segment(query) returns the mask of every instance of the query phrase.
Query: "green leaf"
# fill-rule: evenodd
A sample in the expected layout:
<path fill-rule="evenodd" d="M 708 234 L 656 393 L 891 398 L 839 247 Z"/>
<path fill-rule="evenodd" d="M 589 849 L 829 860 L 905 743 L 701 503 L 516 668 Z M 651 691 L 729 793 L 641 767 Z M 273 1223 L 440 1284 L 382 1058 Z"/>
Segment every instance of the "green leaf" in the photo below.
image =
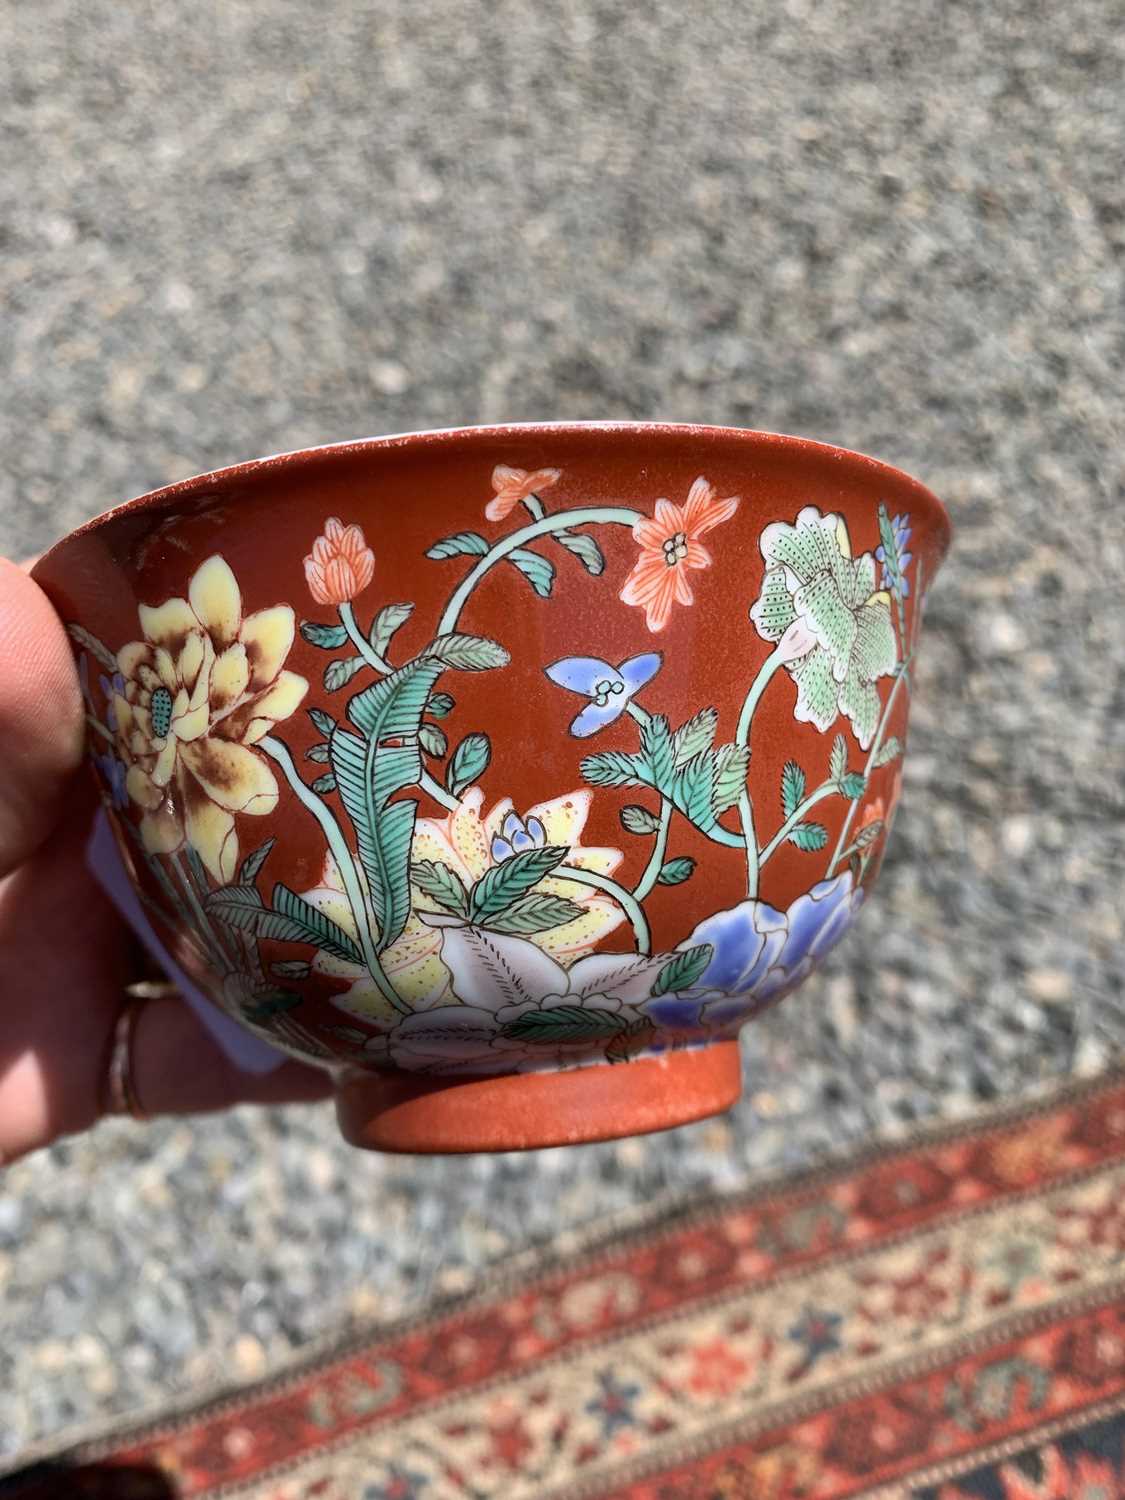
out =
<path fill-rule="evenodd" d="M 566 1043 L 593 1042 L 610 1039 L 622 1031 L 627 1023 L 619 1014 L 603 1010 L 564 1005 L 545 1010 L 528 1011 L 503 1026 L 500 1031 L 501 1037 L 533 1043 Z"/>
<path fill-rule="evenodd" d="M 711 751 L 704 751 L 694 757 L 677 772 L 673 783 L 667 788 L 666 795 L 670 796 L 678 810 L 697 827 L 706 828 L 713 825 L 717 816 L 715 801 L 715 788 L 717 764 L 716 757 Z"/>
<path fill-rule="evenodd" d="M 551 595 L 556 570 L 550 561 L 536 553 L 524 548 L 517 548 L 507 555 L 507 560 L 514 564 L 525 577 L 537 595 L 545 599 Z"/>
<path fill-rule="evenodd" d="M 330 756 L 343 803 L 355 829 L 358 853 L 366 876 L 379 929 L 379 950 L 385 949 L 401 935 L 410 911 L 409 864 L 417 802 L 409 800 L 389 804 L 395 793 L 419 781 L 422 771 L 419 736 L 422 714 L 442 668 L 442 662 L 422 656 L 402 666 L 349 700 L 347 715 L 363 735 L 337 728 L 330 741 Z"/>
<path fill-rule="evenodd" d="M 448 748 L 446 736 L 436 725 L 424 723 L 419 728 L 419 739 L 422 750 L 428 755 L 436 757 L 444 756 Z"/>
<path fill-rule="evenodd" d="M 118 670 L 116 658 L 102 642 L 90 632 L 78 624 L 67 624 L 67 632 L 74 641 L 92 654 L 105 671 L 112 674 Z"/>
<path fill-rule="evenodd" d="M 362 965 L 363 959 L 358 946 L 344 930 L 294 892 L 282 885 L 275 885 L 272 896 L 273 909 L 265 908 L 255 887 L 229 886 L 213 892 L 205 902 L 207 912 L 225 925 L 269 940 L 307 943 L 348 962 Z"/>
<path fill-rule="evenodd" d="M 881 746 L 873 762 L 875 769 L 884 766 L 899 757 L 904 752 L 901 742 L 896 736 L 890 736 Z"/>
<path fill-rule="evenodd" d="M 279 882 L 273 888 L 271 899 L 274 912 L 287 921 L 304 925 L 313 935 L 308 941 L 340 958 L 362 964 L 362 953 L 357 944 L 345 930 L 298 894 Z"/>
<path fill-rule="evenodd" d="M 311 971 L 311 964 L 305 960 L 284 960 L 270 964 L 270 972 L 280 978 L 290 980 L 303 980 L 308 978 Z"/>
<path fill-rule="evenodd" d="M 705 832 L 714 827 L 719 816 L 738 801 L 744 789 L 750 753 L 746 747 L 730 745 L 699 753 L 679 769 L 668 770 L 672 760 L 671 744 L 659 726 L 648 736 L 646 752 L 638 755 L 615 751 L 601 752 L 587 756 L 581 761 L 581 771 L 586 780 L 598 786 L 649 786 L 666 796 L 683 815 Z M 659 780 L 651 759 L 654 754 L 665 780 Z"/>
<path fill-rule="evenodd" d="M 242 885 L 253 885 L 275 843 L 275 839 L 271 837 L 245 858 L 241 866 L 238 879 Z"/>
<path fill-rule="evenodd" d="M 319 707 L 308 708 L 309 716 L 317 730 L 326 737 L 330 736 L 337 725 L 336 719 L 331 715 Z"/>
<path fill-rule="evenodd" d="M 694 871 L 696 862 L 691 856 L 680 856 L 667 861 L 660 870 L 657 879 L 658 883 L 664 885 L 677 885 L 689 879 Z"/>
<path fill-rule="evenodd" d="M 848 751 L 846 739 L 843 734 L 837 734 L 833 742 L 830 757 L 830 769 L 829 773 L 831 781 L 840 782 L 847 771 Z"/>
<path fill-rule="evenodd" d="M 305 758 L 313 762 L 320 763 L 326 763 L 329 758 L 329 748 L 327 742 L 318 742 L 306 750 L 305 754 Z"/>
<path fill-rule="evenodd" d="M 711 748 L 716 730 L 718 718 L 717 710 L 711 706 L 698 712 L 677 730 L 673 737 L 673 748 L 676 766 L 680 767 L 695 756 Z"/>
<path fill-rule="evenodd" d="M 805 772 L 793 761 L 788 761 L 783 768 L 781 782 L 781 799 L 784 816 L 788 818 L 794 813 L 805 796 L 806 784 Z"/>
<path fill-rule="evenodd" d="M 208 892 L 212 887 L 205 867 L 197 851 L 189 841 L 185 843 L 184 850 L 192 879 L 197 889 L 203 892 Z"/>
<path fill-rule="evenodd" d="M 341 624 L 323 624 L 303 619 L 300 625 L 300 632 L 303 639 L 311 645 L 327 650 L 334 650 L 345 644 L 348 637 L 345 627 Z"/>
<path fill-rule="evenodd" d="M 246 1006 L 243 1013 L 247 1019 L 260 1024 L 279 1014 L 289 1010 L 300 1004 L 302 997 L 295 992 L 274 988 L 257 996 L 254 1004 Z"/>
<path fill-rule="evenodd" d="M 396 603 L 384 607 L 376 616 L 371 628 L 369 639 L 374 651 L 380 656 L 384 656 L 394 634 L 411 615 L 414 608 L 413 603 Z"/>
<path fill-rule="evenodd" d="M 482 733 L 471 733 L 460 742 L 447 766 L 445 782 L 447 788 L 453 796 L 460 798 L 464 791 L 480 777 L 488 766 L 491 756 L 491 747 L 488 737 Z"/>
<path fill-rule="evenodd" d="M 638 756 L 616 751 L 609 751 L 588 755 L 582 759 L 580 769 L 585 779 L 595 785 L 611 787 L 618 786 L 649 785 L 646 763 Z"/>
<path fill-rule="evenodd" d="M 585 908 L 570 899 L 540 892 L 532 892 L 518 900 L 504 911 L 488 919 L 487 925 L 491 930 L 507 934 L 526 935 L 539 933 L 564 925 L 585 915 Z"/>
<path fill-rule="evenodd" d="M 866 786 L 866 779 L 861 773 L 851 772 L 844 775 L 839 781 L 839 788 L 842 795 L 852 800 L 856 800 L 862 796 Z"/>
<path fill-rule="evenodd" d="M 815 852 L 825 847 L 828 837 L 826 829 L 818 823 L 803 823 L 796 825 L 790 832 L 787 839 L 803 852 Z"/>
<path fill-rule="evenodd" d="M 650 1046 L 656 1035 L 656 1027 L 648 1017 L 641 1017 L 629 1025 L 608 1044 L 604 1053 L 608 1063 L 625 1062 L 643 1052 Z"/>
<path fill-rule="evenodd" d="M 315 779 L 311 784 L 312 790 L 319 794 L 324 794 L 335 790 L 337 785 L 337 779 L 334 772 L 328 771 Z"/>
<path fill-rule="evenodd" d="M 357 849 L 367 881 L 379 931 L 379 952 L 394 942 L 402 932 L 410 911 L 409 864 L 417 802 L 409 799 L 388 805 L 389 797 L 420 775 L 421 760 L 415 740 L 407 749 L 398 743 L 381 748 L 378 737 L 364 738 L 339 728 L 329 743 L 339 793 L 356 833 Z M 393 718 L 393 709 L 387 709 L 382 719 Z M 393 679 L 389 677 L 377 686 L 383 687 Z"/>
<path fill-rule="evenodd" d="M 648 762 L 651 769 L 653 783 L 659 790 L 671 785 L 676 767 L 669 722 L 665 715 L 652 715 L 641 727 L 641 752 Z"/>
<path fill-rule="evenodd" d="M 861 828 L 854 841 L 854 848 L 859 849 L 864 849 L 875 841 L 883 831 L 884 825 L 883 820 L 877 820 Z"/>
<path fill-rule="evenodd" d="M 412 882 L 429 898 L 435 901 L 446 910 L 467 918 L 468 914 L 468 893 L 460 877 L 448 866 L 438 861 L 420 860 L 412 863 L 410 874 Z"/>
<path fill-rule="evenodd" d="M 588 534 L 569 530 L 554 532 L 554 540 L 576 556 L 591 575 L 597 576 L 603 573 L 605 566 L 605 558 L 597 542 Z"/>
<path fill-rule="evenodd" d="M 511 656 L 504 647 L 489 639 L 458 633 L 452 633 L 436 638 L 422 655 L 437 659 L 450 668 L 468 671 L 481 671 L 507 666 Z"/>
<path fill-rule="evenodd" d="M 749 747 L 728 743 L 714 752 L 715 764 L 715 784 L 713 804 L 715 820 L 737 803 L 745 791 L 750 759 Z"/>
<path fill-rule="evenodd" d="M 474 885 L 470 893 L 470 912 L 475 922 L 505 910 L 545 878 L 566 856 L 569 851 L 568 846 L 547 846 L 523 851 L 490 868 Z"/>
<path fill-rule="evenodd" d="M 712 944 L 703 944 L 677 953 L 659 972 L 652 987 L 651 994 L 654 998 L 670 993 L 684 991 L 697 981 L 711 963 L 714 951 Z"/>
<path fill-rule="evenodd" d="M 430 695 L 426 708 L 426 713 L 436 719 L 444 718 L 454 707 L 455 701 L 451 695 L 445 692 L 436 692 Z"/>
<path fill-rule="evenodd" d="M 483 536 L 473 532 L 465 531 L 439 540 L 428 549 L 425 555 L 430 559 L 443 560 L 462 555 L 470 555 L 483 556 L 489 549 L 489 544 Z"/>
<path fill-rule="evenodd" d="M 348 717 L 370 742 L 375 763 L 367 768 L 379 778 L 374 793 L 377 804 L 382 806 L 394 792 L 419 781 L 422 769 L 418 741 L 418 733 L 426 703 L 442 669 L 440 662 L 424 656 L 411 661 L 351 698 L 346 709 Z"/>
<path fill-rule="evenodd" d="M 324 686 L 327 691 L 334 692 L 347 684 L 351 679 L 365 664 L 363 656 L 355 655 L 349 658 L 343 658 L 332 661 L 326 668 L 323 677 Z"/>
<path fill-rule="evenodd" d="M 637 835 L 651 835 L 656 833 L 660 826 L 660 818 L 642 806 L 635 804 L 630 804 L 621 809 L 619 816 L 624 827 L 630 832 Z"/>

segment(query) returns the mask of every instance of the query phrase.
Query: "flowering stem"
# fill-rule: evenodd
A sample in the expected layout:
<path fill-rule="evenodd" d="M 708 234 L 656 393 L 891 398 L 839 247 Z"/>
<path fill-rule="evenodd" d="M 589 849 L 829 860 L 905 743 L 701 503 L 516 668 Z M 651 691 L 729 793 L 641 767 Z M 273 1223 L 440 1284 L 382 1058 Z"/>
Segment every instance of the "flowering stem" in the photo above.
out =
<path fill-rule="evenodd" d="M 736 730 L 736 743 L 745 746 L 749 744 L 752 720 L 762 694 L 774 674 L 783 664 L 783 658 L 776 649 L 762 664 L 746 696 Z"/>
<path fill-rule="evenodd" d="M 735 743 L 748 747 L 754 714 L 766 687 L 774 674 L 783 664 L 783 657 L 779 649 L 775 649 L 762 664 L 746 696 L 738 722 Z M 747 862 L 747 894 L 750 899 L 757 898 L 760 868 L 760 861 L 751 800 L 748 790 L 744 790 L 739 800 L 738 807 Z"/>
<path fill-rule="evenodd" d="M 841 854 L 834 859 L 833 870 L 837 863 L 842 863 L 860 850 L 860 844 L 854 841 L 848 847 L 843 850 Z M 832 875 L 832 869 L 828 873 Z"/>
<path fill-rule="evenodd" d="M 111 745 L 115 743 L 115 737 L 112 732 L 95 717 L 88 712 L 85 716 L 87 726 L 92 730 L 104 737 Z"/>
<path fill-rule="evenodd" d="M 371 668 L 383 675 L 390 675 L 394 670 L 392 664 L 378 654 L 359 628 L 350 602 L 345 602 L 338 606 L 339 617 L 357 651 Z M 418 784 L 440 804 L 453 812 L 459 807 L 458 801 L 423 768 Z"/>
<path fill-rule="evenodd" d="M 907 679 L 909 657 L 896 668 L 894 680 L 877 727 L 863 771 L 865 784 L 868 780 L 873 766 L 881 747 L 899 689 Z M 844 847 L 859 803 L 859 799 L 850 802 L 827 873 L 827 878 L 831 878 L 844 857 Z"/>
<path fill-rule="evenodd" d="M 912 623 L 912 638 L 910 647 L 896 671 L 895 680 L 879 721 L 864 770 L 864 777 L 866 783 L 882 745 L 894 703 L 899 689 L 904 683 L 909 688 L 908 674 L 917 645 L 920 620 L 922 581 L 922 562 L 920 558 L 915 570 L 915 600 Z M 848 809 L 827 874 L 830 878 L 849 850 L 844 848 L 859 801 L 853 801 Z M 906 651 L 906 643 L 904 638 L 901 644 Z"/>
<path fill-rule="evenodd" d="M 802 801 L 760 853 L 759 860 L 759 868 L 764 865 L 781 844 L 785 841 L 791 831 L 804 817 L 809 810 L 820 801 L 838 790 L 836 783 L 827 780 Z"/>
<path fill-rule="evenodd" d="M 410 1008 L 400 999 L 383 970 L 375 949 L 371 922 L 354 861 L 338 824 L 330 809 L 301 779 L 288 748 L 280 739 L 267 735 L 257 742 L 257 747 L 272 758 L 278 764 L 295 794 L 320 825 L 339 872 L 355 925 L 365 965 L 384 998 L 401 1014 L 410 1014 Z"/>
<path fill-rule="evenodd" d="M 752 803 L 748 790 L 744 790 L 739 799 L 738 806 L 747 863 L 747 896 L 751 899 L 757 898 L 760 869 L 760 865 Z"/>
<path fill-rule="evenodd" d="M 640 902 L 646 898 L 655 885 L 664 862 L 669 834 L 671 817 L 673 809 L 672 803 L 662 796 L 660 819 L 653 848 L 648 862 L 641 878 L 633 890 L 633 897 Z"/>
<path fill-rule="evenodd" d="M 646 918 L 634 895 L 611 878 L 563 863 L 552 872 L 552 878 L 569 880 L 576 884 L 587 886 L 607 893 L 620 905 L 628 917 L 634 929 L 638 954 L 648 956 L 651 951 L 651 936 Z"/>
<path fill-rule="evenodd" d="M 713 841 L 731 847 L 743 847 L 743 838 L 728 830 L 717 822 L 709 829 L 704 829 L 695 824 L 691 825 Z M 652 716 L 642 707 L 631 699 L 626 705 L 626 711 L 637 722 L 645 726 Z"/>
<path fill-rule="evenodd" d="M 479 582 L 492 567 L 518 549 L 542 536 L 581 525 L 594 523 L 617 524 L 631 528 L 643 518 L 638 512 L 620 507 L 587 507 L 547 515 L 499 540 L 480 558 L 455 591 L 441 616 L 436 632 L 439 637 L 454 631 L 464 607 Z"/>
<path fill-rule="evenodd" d="M 389 675 L 394 669 L 386 659 L 378 654 L 359 628 L 350 602 L 346 601 L 337 606 L 339 617 L 347 633 L 358 652 L 370 666 L 383 675 Z"/>
<path fill-rule="evenodd" d="M 231 962 L 228 954 L 218 940 L 202 907 L 190 878 L 184 866 L 180 852 L 176 851 L 170 856 L 170 862 L 190 907 L 198 933 L 205 946 L 210 950 L 212 961 L 216 962 L 224 976 L 231 971 Z"/>

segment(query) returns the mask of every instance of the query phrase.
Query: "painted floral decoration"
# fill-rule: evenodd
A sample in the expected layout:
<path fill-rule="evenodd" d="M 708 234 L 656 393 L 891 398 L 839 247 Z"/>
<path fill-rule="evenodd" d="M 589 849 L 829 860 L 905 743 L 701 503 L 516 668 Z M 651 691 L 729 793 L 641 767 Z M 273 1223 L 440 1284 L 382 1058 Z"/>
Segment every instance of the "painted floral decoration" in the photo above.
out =
<path fill-rule="evenodd" d="M 143 639 L 122 647 L 116 660 L 125 688 L 113 698 L 118 750 L 127 767 L 126 786 L 130 797 L 143 811 L 139 829 L 147 850 L 168 854 L 188 841 L 216 881 L 231 880 L 239 857 L 234 814 L 262 815 L 274 811 L 278 795 L 276 780 L 267 763 L 251 747 L 299 706 L 307 690 L 307 680 L 283 668 L 294 640 L 294 611 L 284 603 L 243 616 L 240 589 L 227 562 L 217 554 L 200 565 L 190 581 L 187 598 L 173 597 L 157 607 L 139 606 Z"/>
<path fill-rule="evenodd" d="M 875 557 L 882 566 L 881 585 L 904 599 L 910 596 L 910 583 L 906 571 L 912 560 L 912 555 L 908 550 L 911 537 L 911 529 L 908 516 L 901 514 L 888 519 L 884 510 L 880 518 L 881 531 L 885 532 L 889 528 L 890 535 L 875 549 Z"/>
<path fill-rule="evenodd" d="M 628 1024 L 644 1021 L 635 1003 L 647 996 L 667 956 L 643 959 L 632 955 L 593 954 L 575 961 L 568 970 L 528 939 L 483 930 L 472 926 L 448 925 L 443 927 L 442 955 L 457 995 L 473 997 L 471 1003 L 458 1003 L 414 1014 L 398 1023 L 387 1038 L 388 1057 L 399 1067 L 443 1073 L 483 1074 L 517 1071 L 565 1062 L 588 1051 L 593 1040 L 617 1037 Z"/>
<path fill-rule="evenodd" d="M 496 465 L 492 474 L 493 497 L 486 506 L 485 513 L 487 519 L 494 522 L 504 521 L 517 506 L 556 484 L 562 475 L 558 469 L 546 468 L 530 472 L 504 465 Z"/>
<path fill-rule="evenodd" d="M 653 519 L 638 519 L 633 532 L 641 553 L 619 595 L 624 603 L 644 608 L 647 628 L 655 633 L 665 629 L 674 602 L 691 605 L 694 597 L 688 575 L 690 571 L 710 567 L 712 556 L 700 540 L 703 535 L 732 517 L 739 506 L 739 496 L 718 497 L 714 486 L 701 476 L 694 481 L 683 507 L 663 498 L 656 501 Z"/>
<path fill-rule="evenodd" d="M 310 594 L 318 603 L 339 605 L 351 601 L 371 583 L 374 572 L 374 554 L 367 545 L 361 528 L 354 524 L 346 526 L 336 517 L 328 517 L 323 534 L 315 540 L 311 553 L 302 560 Z"/>
<path fill-rule="evenodd" d="M 473 786 L 448 817 L 417 820 L 411 856 L 416 870 L 435 865 L 468 889 L 499 864 L 519 852 L 508 841 L 506 829 L 518 838 L 519 828 L 535 830 L 528 847 L 565 846 L 569 863 L 580 869 L 611 876 L 625 856 L 619 849 L 583 847 L 580 838 L 590 810 L 591 792 L 583 789 L 532 807 L 520 818 L 505 799 L 483 814 L 483 791 Z M 442 958 L 442 929 L 431 919 L 443 910 L 416 885 L 414 909 L 400 937 L 382 954 L 382 962 L 397 991 L 414 1007 L 430 1008 L 450 995 L 450 976 Z M 543 951 L 566 964 L 584 956 L 623 922 L 622 911 L 592 888 L 576 889 L 572 883 L 548 879 L 537 886 L 544 895 L 558 895 L 575 903 L 573 918 L 537 936 L 536 942 Z M 395 1015 L 362 964 L 322 951 L 313 963 L 317 971 L 349 982 L 347 991 L 336 997 L 335 1004 L 355 1016 L 387 1021 Z M 304 899 L 353 938 L 359 937 L 334 860 L 327 860 L 319 886 L 302 893 Z"/>
<path fill-rule="evenodd" d="M 644 1012 L 659 1025 L 678 1030 L 738 1028 L 748 1013 L 795 990 L 851 926 L 865 897 L 849 870 L 831 880 L 820 881 L 782 913 L 761 900 L 747 900 L 700 923 L 681 947 L 689 950 L 701 944 L 709 944 L 714 955 L 690 992 L 649 1001 Z"/>
<path fill-rule="evenodd" d="M 572 692 L 588 697 L 591 701 L 571 722 L 570 733 L 577 737 L 587 737 L 618 719 L 628 708 L 635 695 L 650 682 L 659 670 L 662 658 L 658 653 L 644 653 L 630 658 L 615 667 L 597 657 L 572 657 L 563 659 L 544 669 L 549 679 Z"/>
<path fill-rule="evenodd" d="M 375 558 L 360 526 L 330 516 L 303 560 L 309 596 L 329 617 L 300 621 L 301 650 L 330 653 L 318 692 L 286 665 L 296 638 L 297 618 L 287 602 L 248 612 L 226 558 L 212 555 L 187 580 L 186 596 L 139 608 L 140 637 L 113 651 L 76 624 L 82 690 L 102 792 L 222 1006 L 300 1056 L 435 1073 L 489 1074 L 610 1062 L 732 1035 L 746 1018 L 796 987 L 856 920 L 878 843 L 885 837 L 901 779 L 872 780 L 903 753 L 889 726 L 914 645 L 919 603 L 909 517 L 878 508 L 879 552 L 854 555 L 844 519 L 809 506 L 760 532 L 764 578 L 748 617 L 772 649 L 765 653 L 747 623 L 731 648 L 731 672 L 747 672 L 738 715 L 699 702 L 671 716 L 689 686 L 678 659 L 643 650 L 614 664 L 597 654 L 567 656 L 541 668 L 560 693 L 537 707 L 554 733 L 583 740 L 614 725 L 606 748 L 580 757 L 581 787 L 524 807 L 505 797 L 485 807 L 492 741 L 470 722 L 459 735 L 457 674 L 503 673 L 511 660 L 503 642 L 472 633 L 473 591 L 489 573 L 550 601 L 565 565 L 596 578 L 620 566 L 620 552 L 598 543 L 600 529 L 625 528 L 641 549 L 616 598 L 643 611 L 647 630 L 663 630 L 675 605 L 694 601 L 689 575 L 712 564 L 701 538 L 735 516 L 741 502 L 699 476 L 682 504 L 658 498 L 651 517 L 624 505 L 546 506 L 564 480 L 560 469 L 496 466 L 487 517 L 511 526 L 493 542 L 470 528 L 436 540 L 425 557 L 464 568 L 427 639 L 414 617 L 412 655 L 398 634 L 415 605 L 383 601 L 361 622 L 355 603 L 375 582 Z M 795 719 L 837 732 L 823 755 L 785 763 L 774 805 L 749 778 L 755 712 L 783 667 L 796 685 Z M 694 879 L 700 850 L 740 865 L 744 899 L 703 919 L 677 947 L 659 941 L 669 904 L 649 897 Z M 281 779 L 292 793 L 292 816 L 312 818 L 323 853 L 315 883 L 296 891 L 267 873 L 280 822 L 247 853 L 240 845 L 251 819 L 276 810 Z M 779 849 L 810 860 L 806 887 L 783 909 L 767 900 Z M 619 823 L 628 849 L 582 843 L 595 798 Z M 305 1003 L 309 981 L 348 1023 Z M 841 803 L 834 848 L 820 810 Z M 304 706 L 301 752 L 284 726 Z"/>
<path fill-rule="evenodd" d="M 795 526 L 780 521 L 764 528 L 759 545 L 767 567 L 762 592 L 749 613 L 760 635 L 776 643 L 800 620 L 814 642 L 807 653 L 786 664 L 797 688 L 796 718 L 826 732 L 841 712 L 849 718 L 862 749 L 871 745 L 881 707 L 875 681 L 895 671 L 898 656 L 888 594 L 876 590 L 876 563 L 871 553 L 852 558 L 847 529 L 841 517 L 808 506 L 799 513 Z"/>

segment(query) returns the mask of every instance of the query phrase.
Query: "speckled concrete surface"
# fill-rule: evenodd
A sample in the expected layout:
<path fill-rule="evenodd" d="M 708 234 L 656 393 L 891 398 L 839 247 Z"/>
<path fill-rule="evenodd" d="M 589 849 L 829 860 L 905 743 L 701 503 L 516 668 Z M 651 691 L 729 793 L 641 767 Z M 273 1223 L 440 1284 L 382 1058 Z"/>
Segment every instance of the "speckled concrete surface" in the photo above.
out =
<path fill-rule="evenodd" d="M 111 502 L 191 472 L 266 452 L 380 431 L 504 418 L 667 416 L 796 431 L 864 449 L 915 471 L 949 501 L 959 535 L 928 615 L 902 813 L 877 899 L 825 973 L 747 1037 L 748 1096 L 730 1118 L 642 1141 L 511 1158 L 415 1161 L 360 1156 L 338 1143 L 328 1110 L 236 1114 L 196 1124 L 113 1125 L 11 1169 L 0 1184 L 0 1460 L 81 1421 L 133 1409 L 229 1376 L 251 1377 L 314 1335 L 466 1285 L 486 1262 L 580 1224 L 684 1190 L 731 1186 L 821 1150 L 1102 1064 L 1125 1040 L 1122 868 L 1125 864 L 1125 528 L 1122 524 L 1125 36 L 1116 0 L 974 5 L 956 0 L 887 0 L 780 0 L 773 6 L 379 0 L 310 7 L 293 0 L 204 0 L 192 7 L 3 0 L 8 41 L 0 64 L 1 548 L 26 553 Z"/>

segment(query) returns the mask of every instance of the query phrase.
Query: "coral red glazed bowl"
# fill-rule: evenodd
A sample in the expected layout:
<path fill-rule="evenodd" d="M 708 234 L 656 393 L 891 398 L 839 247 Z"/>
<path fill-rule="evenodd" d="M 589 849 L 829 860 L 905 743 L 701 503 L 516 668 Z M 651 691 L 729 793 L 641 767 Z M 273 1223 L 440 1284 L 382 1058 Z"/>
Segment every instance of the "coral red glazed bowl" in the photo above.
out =
<path fill-rule="evenodd" d="M 876 876 L 896 806 L 922 604 L 949 542 L 949 520 L 933 494 L 902 472 L 852 452 L 788 436 L 686 425 L 595 423 L 474 428 L 382 438 L 288 454 L 194 478 L 124 504 L 59 542 L 34 570 L 71 634 L 86 694 L 91 765 L 130 875 L 176 961 L 222 1011 L 287 1052 L 333 1071 L 342 1131 L 357 1145 L 412 1151 L 507 1149 L 605 1138 L 675 1125 L 725 1109 L 739 1094 L 738 1029 L 798 986 L 855 921 Z"/>

